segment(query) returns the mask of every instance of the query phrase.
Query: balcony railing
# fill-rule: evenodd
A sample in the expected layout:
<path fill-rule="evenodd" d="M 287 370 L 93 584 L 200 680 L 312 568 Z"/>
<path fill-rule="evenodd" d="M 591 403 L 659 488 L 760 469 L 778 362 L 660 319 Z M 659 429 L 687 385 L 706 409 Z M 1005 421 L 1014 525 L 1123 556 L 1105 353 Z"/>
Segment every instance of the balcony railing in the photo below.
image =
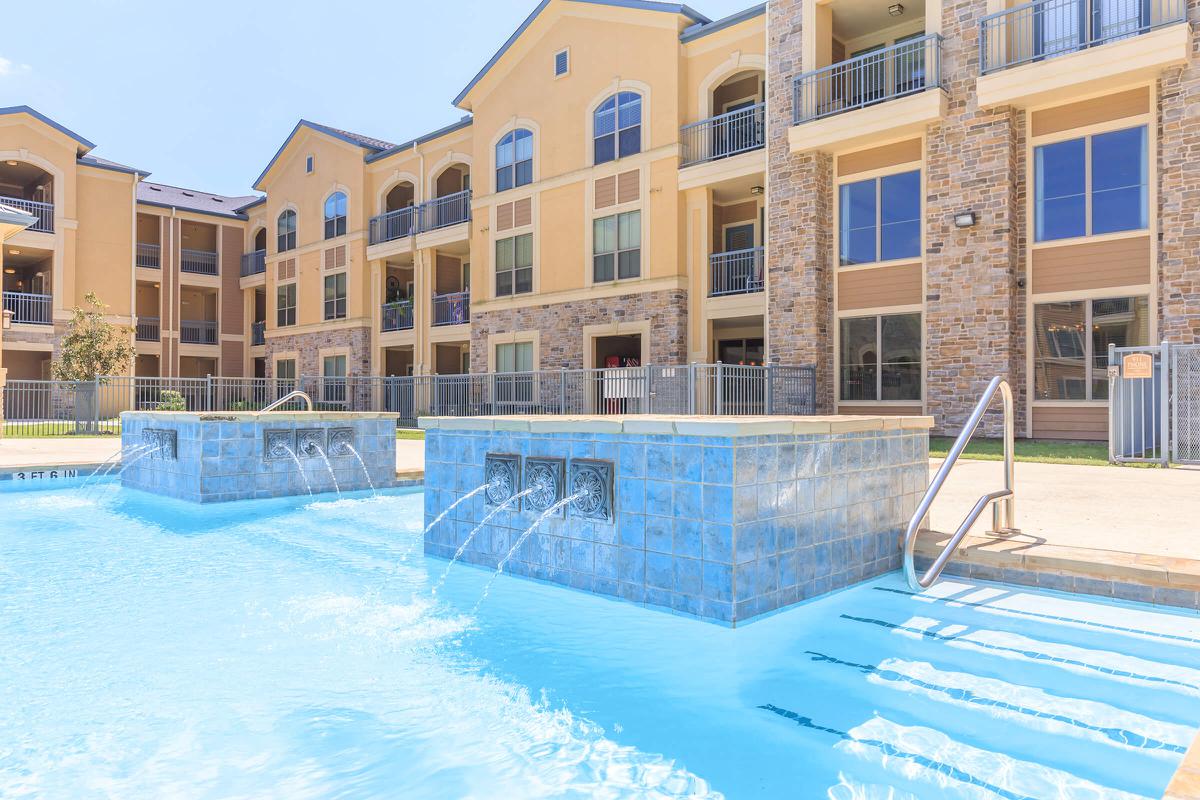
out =
<path fill-rule="evenodd" d="M 136 340 L 140 341 L 155 342 L 160 340 L 160 318 L 156 317 L 138 316 L 135 332 Z"/>
<path fill-rule="evenodd" d="M 387 332 L 413 329 L 413 302 L 408 300 L 382 304 L 382 321 L 381 328 L 383 332 Z"/>
<path fill-rule="evenodd" d="M 137 243 L 136 247 L 135 262 L 137 267 L 153 269 L 159 269 L 161 265 L 161 248 L 158 244 Z"/>
<path fill-rule="evenodd" d="M 1152 2 L 1118 2 L 1107 0 L 1037 0 L 983 17 L 980 23 L 980 69 L 984 74 L 1139 35 L 1159 27 L 1184 21 L 1186 17 L 1186 0 L 1156 0 Z"/>
<path fill-rule="evenodd" d="M 12 312 L 12 322 L 26 324 L 51 325 L 53 321 L 52 314 L 52 295 L 3 291 L 3 310 Z"/>
<path fill-rule="evenodd" d="M 465 190 L 460 192 L 442 197 L 423 203 L 418 207 L 420 232 L 426 232 L 459 224 L 471 220 L 471 190 Z"/>
<path fill-rule="evenodd" d="M 416 221 L 417 206 L 410 206 L 372 217 L 369 224 L 369 244 L 377 244 L 407 237 L 417 232 Z"/>
<path fill-rule="evenodd" d="M 257 274 L 261 274 L 265 272 L 265 262 L 266 250 L 257 250 L 249 253 L 243 254 L 241 261 L 241 276 L 245 277 Z"/>
<path fill-rule="evenodd" d="M 432 297 L 433 326 L 455 325 L 469 322 L 470 316 L 470 295 L 469 291 L 458 292 L 436 295 Z"/>
<path fill-rule="evenodd" d="M 208 251 L 181 249 L 181 272 L 208 275 L 218 275 L 218 254 L 214 251 Z"/>
<path fill-rule="evenodd" d="M 54 207 L 52 203 L 46 203 L 5 196 L 0 196 L 0 204 L 31 214 L 36 217 L 35 222 L 29 226 L 28 230 L 42 232 L 52 233 L 54 229 L 53 223 L 54 217 Z"/>
<path fill-rule="evenodd" d="M 941 86 L 942 37 L 937 34 L 929 34 L 906 41 L 797 76 L 793 86 L 794 123 L 799 124 L 862 108 Z"/>
<path fill-rule="evenodd" d="M 180 342 L 187 344 L 196 344 L 213 345 L 217 344 L 217 321 L 198 321 L 182 320 L 180 334 Z"/>
<path fill-rule="evenodd" d="M 683 152 L 681 167 L 707 162 L 762 148 L 765 144 L 765 104 L 760 103 L 681 127 L 681 140 Z"/>
<path fill-rule="evenodd" d="M 714 254 L 710 255 L 710 289 L 709 296 L 721 296 L 759 292 L 763 291 L 763 272 L 764 250 L 763 246 L 747 249 Z"/>
<path fill-rule="evenodd" d="M 265 345 L 265 331 L 266 325 L 265 321 L 252 322 L 251 329 L 251 346 L 260 346 Z"/>

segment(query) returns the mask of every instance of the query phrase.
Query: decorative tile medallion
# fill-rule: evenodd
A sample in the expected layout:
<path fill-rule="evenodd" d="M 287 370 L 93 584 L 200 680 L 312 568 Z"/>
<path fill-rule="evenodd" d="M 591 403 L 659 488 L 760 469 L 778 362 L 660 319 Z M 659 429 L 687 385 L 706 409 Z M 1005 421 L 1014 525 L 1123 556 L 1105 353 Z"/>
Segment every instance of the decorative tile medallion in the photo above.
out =
<path fill-rule="evenodd" d="M 330 457 L 337 457 L 350 456 L 355 453 L 354 442 L 354 430 L 351 428 L 337 428 L 328 430 L 328 446 L 327 455 Z"/>
<path fill-rule="evenodd" d="M 579 459 L 570 461 L 567 492 L 571 495 L 581 495 L 569 504 L 570 516 L 609 522 L 614 520 L 613 507 L 613 463 L 609 461 Z"/>
<path fill-rule="evenodd" d="M 519 483 L 520 467 L 520 456 L 511 454 L 486 454 L 484 465 L 484 479 L 488 486 L 484 493 L 486 505 L 495 506 L 502 505 L 516 494 Z"/>
<path fill-rule="evenodd" d="M 296 433 L 297 453 L 301 458 L 321 458 L 325 450 L 325 431 L 321 429 L 298 429 Z"/>
<path fill-rule="evenodd" d="M 263 430 L 263 461 L 291 460 L 295 453 L 295 430 Z"/>
<path fill-rule="evenodd" d="M 565 469 L 565 460 L 560 458 L 528 457 L 525 461 L 523 490 L 532 492 L 524 497 L 523 504 L 529 511 L 544 512 L 563 498 L 563 481 Z"/>
<path fill-rule="evenodd" d="M 143 444 L 150 448 L 149 457 L 153 460 L 177 461 L 178 457 L 177 453 L 178 439 L 177 431 L 165 429 L 145 428 L 142 432 Z"/>

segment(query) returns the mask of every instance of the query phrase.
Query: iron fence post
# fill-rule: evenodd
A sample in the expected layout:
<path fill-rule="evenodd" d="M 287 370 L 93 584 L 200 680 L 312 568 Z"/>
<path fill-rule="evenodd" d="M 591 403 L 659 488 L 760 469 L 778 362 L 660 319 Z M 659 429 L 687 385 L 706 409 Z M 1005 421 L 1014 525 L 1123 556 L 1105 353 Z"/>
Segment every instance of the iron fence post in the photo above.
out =
<path fill-rule="evenodd" d="M 100 394 L 99 390 L 100 384 L 100 376 L 94 376 L 93 381 L 93 395 L 92 399 L 93 407 L 94 424 L 91 433 L 98 433 L 100 428 Z"/>
<path fill-rule="evenodd" d="M 696 366 L 695 362 L 688 363 L 688 380 L 687 384 L 688 398 L 688 413 L 693 416 L 696 412 L 696 385 L 695 376 Z"/>
<path fill-rule="evenodd" d="M 1166 340 L 1160 343 L 1161 381 L 1159 389 L 1161 441 L 1159 451 L 1160 465 L 1165 468 L 1169 468 L 1171 463 L 1170 440 L 1170 346 Z"/>
<path fill-rule="evenodd" d="M 566 413 L 566 371 L 565 367 L 560 367 L 559 374 L 560 389 L 559 392 L 560 398 L 559 413 L 564 414 Z"/>
<path fill-rule="evenodd" d="M 211 411 L 215 410 L 213 404 L 213 391 L 212 378 L 211 374 L 206 374 L 206 404 L 205 408 L 207 411 Z"/>
<path fill-rule="evenodd" d="M 719 416 L 724 415 L 724 364 L 718 360 L 716 367 L 716 385 L 715 390 L 716 394 L 715 401 L 715 414 Z"/>
<path fill-rule="evenodd" d="M 651 383 L 652 379 L 652 371 L 649 365 L 640 367 L 644 374 L 643 387 L 643 392 L 644 396 L 642 413 L 653 413 L 652 410 L 653 395 Z"/>
<path fill-rule="evenodd" d="M 774 408 L 774 366 L 771 362 L 765 365 L 765 377 L 766 381 L 765 392 L 765 410 L 767 415 L 772 415 L 775 413 Z"/>

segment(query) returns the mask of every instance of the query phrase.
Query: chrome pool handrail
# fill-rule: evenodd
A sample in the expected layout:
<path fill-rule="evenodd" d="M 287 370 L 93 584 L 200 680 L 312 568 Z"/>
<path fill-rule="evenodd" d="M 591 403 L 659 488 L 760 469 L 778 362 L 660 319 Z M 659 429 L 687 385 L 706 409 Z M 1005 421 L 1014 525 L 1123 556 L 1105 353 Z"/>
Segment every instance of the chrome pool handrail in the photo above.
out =
<path fill-rule="evenodd" d="M 906 581 L 915 592 L 928 588 L 934 584 L 974 523 L 989 504 L 993 506 L 993 530 L 1006 533 L 1015 531 L 1014 442 L 1015 421 L 1013 395 L 1009 383 L 997 375 L 991 381 L 931 482 L 908 525 L 904 541 L 903 564 Z M 983 494 L 923 576 L 917 576 L 914 564 L 915 548 L 920 527 L 938 493 L 978 426 L 997 392 L 1001 392 L 1004 421 L 1004 488 Z"/>
<path fill-rule="evenodd" d="M 313 410 L 313 404 L 309 395 L 301 390 L 293 390 L 286 395 L 264 407 L 260 413 L 266 413 L 274 410 L 294 399 L 302 399 L 306 406 L 306 410 L 310 412 Z"/>

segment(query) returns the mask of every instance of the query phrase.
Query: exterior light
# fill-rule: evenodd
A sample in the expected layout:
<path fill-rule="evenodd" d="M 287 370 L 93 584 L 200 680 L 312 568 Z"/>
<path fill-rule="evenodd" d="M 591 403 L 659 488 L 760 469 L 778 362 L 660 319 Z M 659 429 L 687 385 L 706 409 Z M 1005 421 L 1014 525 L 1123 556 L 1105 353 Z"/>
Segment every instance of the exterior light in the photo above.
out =
<path fill-rule="evenodd" d="M 11 322 L 13 314 L 12 310 L 4 309 L 2 316 L 2 328 L 6 330 L 11 328 Z"/>
<path fill-rule="evenodd" d="M 15 274 L 16 270 L 13 268 L 5 268 L 4 272 L 11 275 Z"/>
<path fill-rule="evenodd" d="M 9 252 L 12 255 L 20 255 L 21 253 L 22 252 L 18 249 L 10 249 Z"/>
<path fill-rule="evenodd" d="M 5 163 L 9 166 L 17 166 L 18 162 L 14 160 L 9 160 Z"/>
<path fill-rule="evenodd" d="M 904 13 L 905 8 L 901 3 L 896 3 L 888 6 L 888 12 L 891 16 L 898 17 Z"/>
<path fill-rule="evenodd" d="M 751 187 L 750 192 L 753 196 L 762 195 L 764 191 L 764 187 L 760 185 L 756 185 Z"/>
<path fill-rule="evenodd" d="M 976 223 L 977 219 L 974 211 L 957 212 L 954 217 L 954 223 L 957 228 L 966 228 L 973 227 Z"/>

